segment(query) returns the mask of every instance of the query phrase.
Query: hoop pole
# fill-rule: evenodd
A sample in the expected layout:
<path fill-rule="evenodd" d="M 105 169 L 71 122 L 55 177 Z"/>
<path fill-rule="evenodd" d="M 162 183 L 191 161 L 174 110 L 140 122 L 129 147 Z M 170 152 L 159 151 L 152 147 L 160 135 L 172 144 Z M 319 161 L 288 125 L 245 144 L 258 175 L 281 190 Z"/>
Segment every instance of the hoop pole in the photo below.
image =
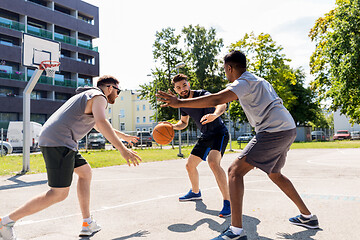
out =
<path fill-rule="evenodd" d="M 23 168 L 21 172 L 23 174 L 24 174 L 30 170 L 30 145 L 31 141 L 30 128 L 30 95 L 37 82 L 41 75 L 43 71 L 44 70 L 38 69 L 36 69 L 23 92 Z"/>

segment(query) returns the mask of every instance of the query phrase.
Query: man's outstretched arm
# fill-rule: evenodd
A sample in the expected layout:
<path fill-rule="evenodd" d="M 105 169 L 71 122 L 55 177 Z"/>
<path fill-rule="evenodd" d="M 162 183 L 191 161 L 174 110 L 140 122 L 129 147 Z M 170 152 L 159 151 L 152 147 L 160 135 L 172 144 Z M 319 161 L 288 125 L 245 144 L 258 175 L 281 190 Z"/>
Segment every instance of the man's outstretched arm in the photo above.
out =
<path fill-rule="evenodd" d="M 227 89 L 225 89 L 221 91 L 220 92 L 208 95 L 195 98 L 185 99 L 179 99 L 175 96 L 169 93 L 163 92 L 164 91 L 159 91 L 157 95 L 158 99 L 159 100 L 166 103 L 160 106 L 165 107 L 169 106 L 175 108 L 183 107 L 194 108 L 199 108 L 214 107 L 218 105 L 230 102 L 237 99 L 237 95 L 231 91 Z"/>

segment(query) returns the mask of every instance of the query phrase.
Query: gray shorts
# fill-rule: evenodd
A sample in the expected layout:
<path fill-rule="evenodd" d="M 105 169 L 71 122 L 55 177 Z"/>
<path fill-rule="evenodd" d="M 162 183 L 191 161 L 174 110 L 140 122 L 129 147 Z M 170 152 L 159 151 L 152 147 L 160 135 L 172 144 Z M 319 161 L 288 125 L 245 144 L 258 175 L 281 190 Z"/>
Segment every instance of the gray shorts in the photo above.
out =
<path fill-rule="evenodd" d="M 279 173 L 285 164 L 287 153 L 291 145 L 294 141 L 296 137 L 296 128 L 294 129 L 278 132 L 263 132 L 257 133 L 254 137 L 247 145 L 242 152 L 238 158 L 240 159 L 246 156 L 246 162 L 262 170 L 268 174 L 271 173 Z"/>

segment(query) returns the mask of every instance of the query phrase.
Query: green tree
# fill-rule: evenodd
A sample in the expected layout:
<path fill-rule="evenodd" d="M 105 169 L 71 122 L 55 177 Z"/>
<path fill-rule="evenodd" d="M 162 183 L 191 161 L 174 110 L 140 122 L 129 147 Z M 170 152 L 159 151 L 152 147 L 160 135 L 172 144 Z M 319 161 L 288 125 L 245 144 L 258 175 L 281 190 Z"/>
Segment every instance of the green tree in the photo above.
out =
<path fill-rule="evenodd" d="M 360 0 L 337 0 L 335 8 L 317 20 L 314 26 L 310 31 L 309 36 L 316 44 L 316 48 L 311 57 L 310 62 L 311 73 L 316 77 L 311 84 L 318 93 L 320 100 L 326 100 L 331 102 L 330 110 L 337 110 L 349 117 L 351 123 L 360 123 L 360 27 Z"/>
<path fill-rule="evenodd" d="M 314 94 L 310 89 L 304 87 L 305 74 L 301 68 L 297 69 L 291 68 L 288 64 L 291 60 L 287 58 L 282 52 L 283 48 L 277 45 L 270 35 L 262 33 L 256 37 L 253 33 L 247 34 L 239 41 L 230 45 L 229 50 L 240 50 L 244 52 L 248 60 L 248 70 L 270 82 L 279 96 L 283 101 L 285 107 L 289 110 L 298 126 L 314 120 L 314 112 L 321 112 L 319 105 L 315 100 Z M 244 115 L 240 110 L 233 113 L 238 112 L 240 118 L 243 119 Z M 234 107 L 240 107 L 240 105 L 234 105 Z M 232 118 L 236 118 L 236 116 L 232 116 Z"/>
<path fill-rule="evenodd" d="M 169 108 L 161 108 L 159 103 L 156 101 L 155 94 L 157 90 L 167 91 L 171 86 L 171 80 L 172 76 L 176 74 L 175 65 L 180 62 L 184 60 L 184 53 L 178 45 L 181 38 L 181 36 L 175 34 L 175 29 L 171 28 L 165 28 L 155 34 L 156 38 L 155 42 L 153 46 L 153 55 L 155 60 L 157 64 L 151 75 L 153 79 L 151 82 L 140 86 L 141 90 L 141 97 L 149 100 L 153 108 L 157 110 L 158 117 L 158 121 L 169 120 L 177 117 L 178 113 L 177 109 Z M 152 117 L 155 119 L 155 116 Z"/>
<path fill-rule="evenodd" d="M 194 89 L 205 89 L 211 92 L 216 92 L 224 88 L 226 82 L 223 75 L 220 70 L 218 56 L 223 46 L 223 39 L 216 39 L 216 30 L 213 28 L 207 29 L 198 25 L 194 26 L 190 25 L 188 27 L 184 27 L 182 31 L 184 38 L 185 46 L 186 64 L 190 67 L 191 73 L 188 74 L 192 76 L 190 80 Z"/>

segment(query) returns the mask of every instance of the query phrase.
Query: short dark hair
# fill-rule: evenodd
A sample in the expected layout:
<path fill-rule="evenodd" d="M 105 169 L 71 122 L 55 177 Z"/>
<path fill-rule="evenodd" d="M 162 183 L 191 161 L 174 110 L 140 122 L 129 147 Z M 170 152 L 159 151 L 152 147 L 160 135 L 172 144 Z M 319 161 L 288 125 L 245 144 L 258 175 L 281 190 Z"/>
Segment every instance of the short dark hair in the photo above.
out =
<path fill-rule="evenodd" d="M 177 75 L 173 77 L 172 82 L 171 82 L 173 86 L 174 86 L 176 82 L 179 82 L 183 80 L 189 81 L 187 79 L 189 78 L 184 74 L 177 74 Z"/>
<path fill-rule="evenodd" d="M 118 85 L 119 83 L 119 81 L 114 77 L 110 75 L 105 75 L 101 77 L 100 77 L 97 82 L 97 87 L 104 86 L 104 85 L 113 84 Z"/>
<path fill-rule="evenodd" d="M 224 62 L 225 64 L 229 64 L 233 67 L 237 69 L 244 68 L 246 69 L 247 62 L 245 54 L 243 52 L 236 50 L 232 50 L 231 52 L 227 54 L 224 58 Z"/>

